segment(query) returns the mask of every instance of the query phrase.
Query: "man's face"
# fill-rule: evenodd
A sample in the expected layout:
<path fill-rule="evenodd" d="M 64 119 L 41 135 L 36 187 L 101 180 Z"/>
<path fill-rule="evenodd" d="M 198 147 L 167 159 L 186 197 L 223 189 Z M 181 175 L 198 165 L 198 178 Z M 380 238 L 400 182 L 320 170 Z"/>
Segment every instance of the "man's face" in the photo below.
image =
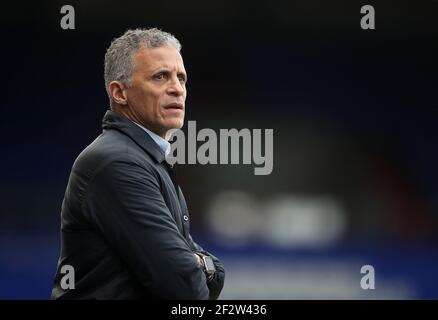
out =
<path fill-rule="evenodd" d="M 128 107 L 129 117 L 133 120 L 144 126 L 165 139 L 170 129 L 181 128 L 183 125 L 185 110 L 186 88 L 186 83 L 187 77 L 182 58 L 178 50 L 170 46 L 153 48 L 141 48 L 135 53 L 133 58 L 134 64 L 130 87 L 125 89 Z"/>

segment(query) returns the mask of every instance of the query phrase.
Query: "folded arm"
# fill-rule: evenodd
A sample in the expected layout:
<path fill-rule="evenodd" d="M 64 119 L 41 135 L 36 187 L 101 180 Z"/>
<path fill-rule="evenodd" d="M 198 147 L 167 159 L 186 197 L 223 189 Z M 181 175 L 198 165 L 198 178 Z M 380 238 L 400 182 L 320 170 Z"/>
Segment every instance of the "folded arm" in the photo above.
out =
<path fill-rule="evenodd" d="M 206 278 L 195 257 L 189 244 L 179 232 L 161 194 L 157 177 L 152 168 L 127 161 L 119 160 L 110 162 L 99 169 L 90 182 L 83 203 L 83 211 L 89 220 L 102 234 L 138 279 L 141 285 L 161 298 L 166 299 L 206 299 L 210 296 Z"/>

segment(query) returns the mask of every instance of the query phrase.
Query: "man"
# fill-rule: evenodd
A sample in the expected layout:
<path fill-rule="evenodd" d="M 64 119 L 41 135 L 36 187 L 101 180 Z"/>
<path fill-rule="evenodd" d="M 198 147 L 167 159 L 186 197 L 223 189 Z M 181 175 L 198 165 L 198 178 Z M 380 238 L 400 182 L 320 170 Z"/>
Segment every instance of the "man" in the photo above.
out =
<path fill-rule="evenodd" d="M 178 40 L 170 34 L 154 28 L 130 30 L 112 42 L 105 55 L 105 84 L 110 100 L 111 110 L 107 111 L 103 119 L 103 133 L 77 157 L 72 169 L 61 210 L 61 252 L 51 298 L 90 299 L 217 299 L 222 289 L 224 281 L 224 268 L 220 261 L 195 243 L 189 233 L 189 215 L 184 197 L 176 181 L 172 168 L 165 160 L 170 148 L 168 139 L 174 129 L 182 128 L 185 111 L 186 87 L 187 77 L 180 51 L 181 46 Z M 67 268 L 74 270 L 74 287 L 64 280 Z"/>

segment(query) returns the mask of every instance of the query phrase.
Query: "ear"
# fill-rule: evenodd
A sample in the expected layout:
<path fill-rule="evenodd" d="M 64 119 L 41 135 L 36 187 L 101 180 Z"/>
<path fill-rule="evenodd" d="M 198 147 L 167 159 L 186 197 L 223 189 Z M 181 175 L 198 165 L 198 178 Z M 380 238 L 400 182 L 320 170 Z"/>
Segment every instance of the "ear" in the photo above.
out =
<path fill-rule="evenodd" d="M 117 81 L 112 81 L 109 85 L 109 92 L 114 102 L 121 105 L 126 105 L 127 103 L 127 99 L 125 89 L 125 87 L 121 82 Z"/>

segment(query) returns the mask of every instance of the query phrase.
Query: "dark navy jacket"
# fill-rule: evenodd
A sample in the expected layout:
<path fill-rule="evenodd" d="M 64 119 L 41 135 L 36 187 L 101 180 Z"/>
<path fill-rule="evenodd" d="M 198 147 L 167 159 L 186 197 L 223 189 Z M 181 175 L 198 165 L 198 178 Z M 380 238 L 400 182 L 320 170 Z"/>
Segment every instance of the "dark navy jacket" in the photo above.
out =
<path fill-rule="evenodd" d="M 146 132 L 126 118 L 112 111 L 107 111 L 103 119 L 103 133 L 77 157 L 72 169 L 61 210 L 61 251 L 51 297 L 55 299 L 216 299 L 222 290 L 224 279 L 224 269 L 221 262 L 194 242 L 189 233 L 189 215 L 184 196 L 172 176 L 172 170 L 165 160 L 165 154 Z M 193 252 L 200 252 L 212 256 L 217 270 L 212 279 L 207 279 Z M 74 267 L 75 288 L 63 290 L 60 279 L 67 274 L 60 271 L 65 264 Z"/>

